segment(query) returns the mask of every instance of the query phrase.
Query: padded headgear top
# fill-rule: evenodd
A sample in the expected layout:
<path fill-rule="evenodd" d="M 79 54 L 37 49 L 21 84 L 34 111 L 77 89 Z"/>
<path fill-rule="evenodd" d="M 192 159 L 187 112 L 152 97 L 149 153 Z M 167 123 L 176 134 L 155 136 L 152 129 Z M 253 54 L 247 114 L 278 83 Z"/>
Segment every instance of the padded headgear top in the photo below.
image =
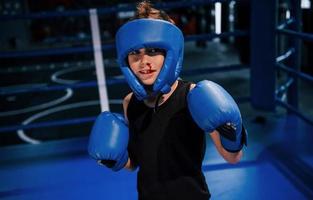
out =
<path fill-rule="evenodd" d="M 184 38 L 182 32 L 172 23 L 163 20 L 146 18 L 144 19 L 137 19 L 124 24 L 118 31 L 116 35 L 116 44 L 118 60 L 121 69 L 130 87 L 138 99 L 141 100 L 147 98 L 148 96 L 147 92 L 144 87 L 134 74 L 129 67 L 127 60 L 127 57 L 130 52 L 136 50 L 143 48 L 158 48 L 166 50 L 166 56 L 161 70 L 156 80 L 153 85 L 153 96 L 159 92 L 164 93 L 170 92 L 171 86 L 177 79 L 181 70 L 182 66 L 184 47 Z"/>

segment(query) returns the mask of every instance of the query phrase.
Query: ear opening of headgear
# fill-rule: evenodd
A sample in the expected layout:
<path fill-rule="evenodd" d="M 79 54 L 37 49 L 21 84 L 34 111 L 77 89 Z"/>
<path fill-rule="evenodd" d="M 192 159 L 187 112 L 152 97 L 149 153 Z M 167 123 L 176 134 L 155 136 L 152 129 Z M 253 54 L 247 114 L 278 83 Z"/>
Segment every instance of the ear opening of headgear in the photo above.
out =
<path fill-rule="evenodd" d="M 116 45 L 118 60 L 121 70 L 124 75 L 127 82 L 137 98 L 140 100 L 147 98 L 148 94 L 145 88 L 130 69 L 127 60 L 128 53 L 134 50 L 147 47 L 164 49 L 166 53 L 165 59 L 161 70 L 153 86 L 152 94 L 163 93 L 169 93 L 171 86 L 177 79 L 181 70 L 182 66 L 184 46 L 184 40 L 182 32 L 173 24 L 164 20 L 154 19 L 136 19 L 125 24 L 119 29 L 116 35 Z"/>

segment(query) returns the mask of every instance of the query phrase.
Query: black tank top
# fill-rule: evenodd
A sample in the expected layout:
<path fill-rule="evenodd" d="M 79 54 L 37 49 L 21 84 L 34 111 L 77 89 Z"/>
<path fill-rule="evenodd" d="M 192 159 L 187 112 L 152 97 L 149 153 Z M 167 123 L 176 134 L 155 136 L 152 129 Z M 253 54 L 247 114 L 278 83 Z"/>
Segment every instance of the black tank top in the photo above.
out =
<path fill-rule="evenodd" d="M 205 150 L 205 136 L 203 132 L 194 122 L 189 112 L 187 105 L 186 96 L 190 87 L 190 83 L 179 80 L 177 87 L 171 96 L 156 110 L 145 105 L 143 101 L 140 101 L 133 95 L 128 106 L 127 115 L 129 122 L 130 137 L 128 148 L 130 158 L 133 164 L 138 165 L 139 169 L 137 179 L 137 186 L 139 199 L 156 200 L 166 199 L 193 200 L 209 199 L 210 195 L 201 168 Z"/>

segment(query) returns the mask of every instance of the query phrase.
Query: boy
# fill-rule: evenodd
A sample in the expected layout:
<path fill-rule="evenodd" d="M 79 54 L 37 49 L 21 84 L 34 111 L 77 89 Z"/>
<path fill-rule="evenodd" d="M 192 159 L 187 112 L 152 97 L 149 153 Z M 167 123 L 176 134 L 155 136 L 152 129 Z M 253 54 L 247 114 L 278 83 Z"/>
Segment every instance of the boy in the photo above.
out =
<path fill-rule="evenodd" d="M 201 168 L 205 150 L 205 136 L 203 132 L 209 132 L 212 139 L 218 151 L 225 160 L 231 163 L 237 163 L 243 154 L 241 150 L 246 140 L 246 133 L 243 127 L 238 107 L 230 95 L 218 85 L 209 81 L 202 81 L 197 84 L 177 80 L 182 66 L 184 40 L 182 32 L 176 27 L 166 13 L 153 8 L 145 1 L 139 4 L 135 18 L 121 27 L 116 36 L 116 43 L 119 63 L 122 71 L 132 91 L 123 100 L 124 116 L 115 113 L 105 112 L 100 115 L 95 123 L 90 137 L 89 152 L 94 159 L 115 171 L 125 168 L 133 170 L 138 167 L 137 184 L 139 199 L 154 199 L 158 200 L 165 199 L 194 199 L 201 200 L 210 198 L 210 194 Z"/>

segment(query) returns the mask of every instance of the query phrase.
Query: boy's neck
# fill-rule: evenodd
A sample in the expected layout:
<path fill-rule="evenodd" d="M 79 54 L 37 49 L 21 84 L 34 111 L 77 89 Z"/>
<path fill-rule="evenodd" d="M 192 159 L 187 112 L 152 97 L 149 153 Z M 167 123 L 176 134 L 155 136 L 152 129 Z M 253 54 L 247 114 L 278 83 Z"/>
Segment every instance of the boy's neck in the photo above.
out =
<path fill-rule="evenodd" d="M 178 84 L 178 80 L 177 80 L 172 84 L 171 89 L 169 93 L 165 94 L 162 95 L 159 100 L 158 105 L 162 105 L 172 94 L 175 90 Z M 145 105 L 149 106 L 147 107 L 152 107 L 152 109 L 155 105 L 158 95 L 154 96 L 152 96 L 144 100 Z"/>

